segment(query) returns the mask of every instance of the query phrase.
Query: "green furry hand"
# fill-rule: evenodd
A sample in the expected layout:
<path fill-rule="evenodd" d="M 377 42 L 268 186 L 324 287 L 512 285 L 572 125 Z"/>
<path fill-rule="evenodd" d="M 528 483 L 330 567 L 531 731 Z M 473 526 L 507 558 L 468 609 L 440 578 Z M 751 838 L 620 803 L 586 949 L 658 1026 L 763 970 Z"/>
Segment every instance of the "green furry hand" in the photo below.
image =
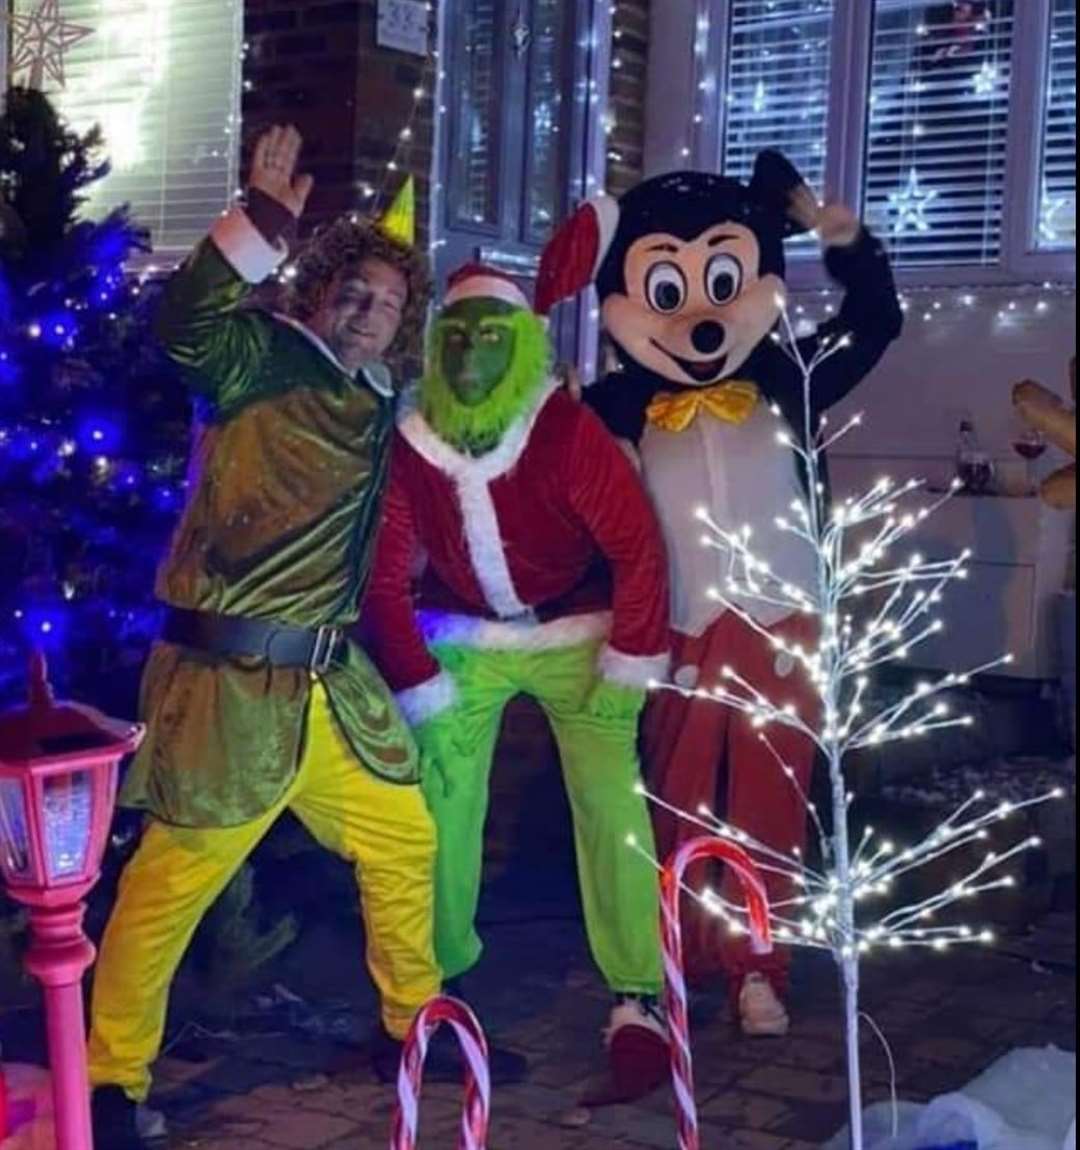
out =
<path fill-rule="evenodd" d="M 631 721 L 639 717 L 645 705 L 647 694 L 644 690 L 629 687 L 601 679 L 592 690 L 585 707 L 589 714 L 604 721 L 623 720 Z"/>
<path fill-rule="evenodd" d="M 463 753 L 459 738 L 459 724 L 456 707 L 451 707 L 414 729 L 414 736 L 421 752 L 423 776 L 425 780 L 438 779 L 444 788 L 449 788 L 449 781 L 453 764 L 462 757 Z"/>

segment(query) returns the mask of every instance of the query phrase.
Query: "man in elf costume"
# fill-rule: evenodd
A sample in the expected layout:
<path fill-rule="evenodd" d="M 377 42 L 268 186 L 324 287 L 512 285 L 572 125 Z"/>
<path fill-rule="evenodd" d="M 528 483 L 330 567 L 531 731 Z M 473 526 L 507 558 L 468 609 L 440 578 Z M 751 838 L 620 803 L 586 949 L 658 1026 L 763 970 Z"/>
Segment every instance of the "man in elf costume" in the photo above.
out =
<path fill-rule="evenodd" d="M 124 877 L 96 975 L 90 1048 L 95 1140 L 98 1150 L 134 1150 L 150 1132 L 143 1107 L 163 1035 L 170 983 L 199 921 L 280 815 L 293 810 L 322 844 L 354 863 L 363 898 L 369 968 L 382 997 L 382 1062 L 391 1066 L 416 1013 L 442 986 L 433 943 L 435 830 L 419 786 L 419 756 L 389 692 L 364 653 L 346 638 L 369 567 L 384 491 L 393 422 L 394 391 L 382 357 L 398 339 L 419 333 L 429 293 L 425 263 L 413 248 L 407 209 L 379 226 L 342 220 L 317 235 L 300 260 L 290 315 L 274 315 L 242 306 L 288 254 L 284 238 L 304 209 L 313 181 L 296 173 L 301 137 L 293 130 L 273 129 L 257 146 L 246 207 L 227 214 L 170 282 L 159 314 L 158 333 L 194 392 L 198 419 L 189 502 L 159 577 L 157 593 L 168 609 L 165 631 L 144 672 L 143 707 L 149 734 L 127 781 L 125 801 L 150 813 L 148 829 Z"/>
<path fill-rule="evenodd" d="M 536 699 L 553 724 L 574 817 L 580 881 L 592 951 L 616 999 L 609 1033 L 615 1091 L 623 1099 L 650 1090 L 664 1074 L 668 1037 L 655 1001 L 662 982 L 657 879 L 652 867 L 627 847 L 628 834 L 651 846 L 649 815 L 639 793 L 638 726 L 648 683 L 665 672 L 668 661 L 666 558 L 657 520 L 630 462 L 593 414 L 562 391 L 553 379 L 547 330 L 513 281 L 490 269 L 470 265 L 454 276 L 434 329 L 425 378 L 399 418 L 382 532 L 366 609 L 372 653 L 433 767 L 424 787 L 438 830 L 436 952 L 450 980 L 475 967 L 483 949 L 476 930 L 490 774 L 504 709 L 520 693 Z M 417 597 L 411 589 L 419 555 L 427 559 Z"/>

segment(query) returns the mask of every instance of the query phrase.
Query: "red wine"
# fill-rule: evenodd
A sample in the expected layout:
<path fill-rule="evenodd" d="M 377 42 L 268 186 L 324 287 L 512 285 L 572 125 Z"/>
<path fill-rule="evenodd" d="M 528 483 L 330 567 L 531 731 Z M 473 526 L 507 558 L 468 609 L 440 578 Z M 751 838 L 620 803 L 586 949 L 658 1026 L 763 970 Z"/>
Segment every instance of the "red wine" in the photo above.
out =
<path fill-rule="evenodd" d="M 1020 457 L 1029 462 L 1034 462 L 1040 459 L 1047 452 L 1047 445 L 1029 440 L 1020 440 L 1013 445 L 1016 452 Z"/>

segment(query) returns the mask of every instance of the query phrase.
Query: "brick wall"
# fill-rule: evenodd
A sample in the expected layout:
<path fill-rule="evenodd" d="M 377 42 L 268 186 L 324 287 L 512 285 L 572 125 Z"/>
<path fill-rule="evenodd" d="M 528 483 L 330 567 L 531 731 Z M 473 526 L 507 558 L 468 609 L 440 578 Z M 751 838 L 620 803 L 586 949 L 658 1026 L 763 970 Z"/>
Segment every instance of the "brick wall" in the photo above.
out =
<path fill-rule="evenodd" d="M 428 195 L 432 148 L 430 99 L 417 119 L 411 144 L 401 152 L 401 172 L 387 174 L 386 167 L 398 148 L 400 134 L 409 119 L 417 86 L 433 87 L 429 66 L 422 59 L 376 47 L 376 0 L 246 0 L 246 34 L 249 48 L 245 72 L 244 127 L 247 150 L 266 125 L 283 121 L 295 122 L 306 138 L 305 165 L 317 179 L 309 221 L 317 222 L 347 211 L 371 209 L 375 200 L 370 190 L 384 190 L 384 208 L 409 171 L 418 177 L 420 240 L 426 243 Z"/>
<path fill-rule="evenodd" d="M 414 91 L 420 84 L 431 93 L 435 84 L 430 65 L 406 54 L 380 49 L 375 42 L 377 0 L 246 0 L 246 28 L 249 50 L 245 72 L 248 87 L 244 99 L 245 144 L 249 147 L 263 128 L 280 120 L 294 121 L 306 136 L 306 164 L 318 179 L 310 220 L 319 221 L 343 212 L 371 207 L 370 189 L 383 189 L 390 198 L 407 172 L 417 178 L 419 222 L 426 242 L 432 153 L 432 101 L 425 101 L 413 127 L 412 143 L 401 152 L 401 172 L 387 176 L 386 166 L 398 147 L 400 133 L 410 117 Z M 609 138 L 608 189 L 618 196 L 639 181 L 643 165 L 650 0 L 616 0 L 611 83 L 612 132 Z"/>

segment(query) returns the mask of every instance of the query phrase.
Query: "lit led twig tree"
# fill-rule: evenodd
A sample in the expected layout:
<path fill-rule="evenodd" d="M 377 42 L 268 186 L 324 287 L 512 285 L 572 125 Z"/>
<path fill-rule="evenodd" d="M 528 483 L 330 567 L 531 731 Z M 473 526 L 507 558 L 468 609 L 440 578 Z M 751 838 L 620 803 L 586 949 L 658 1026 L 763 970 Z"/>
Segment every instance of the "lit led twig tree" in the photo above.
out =
<path fill-rule="evenodd" d="M 799 538 L 816 553 L 817 586 L 793 586 L 753 553 L 751 528 L 727 531 L 703 508 L 698 514 L 707 531 L 703 543 L 727 555 L 725 583 L 707 592 L 807 673 L 821 701 L 813 715 L 769 698 L 733 670 L 725 669 L 722 684 L 682 694 L 716 702 L 747 715 L 775 756 L 778 769 L 799 792 L 821 842 L 822 869 L 810 866 L 798 849 L 789 853 L 752 837 L 706 809 L 683 813 L 651 795 L 652 801 L 702 829 L 742 846 L 765 873 L 782 876 L 792 884 L 793 895 L 771 906 L 776 942 L 825 950 L 835 955 L 843 975 L 853 1150 L 864 1150 L 860 1044 L 860 962 L 875 950 L 922 947 L 944 952 L 953 945 L 992 942 L 991 932 L 938 923 L 938 915 L 978 895 L 1016 884 L 1001 868 L 1040 842 L 1030 838 L 1002 853 L 988 852 L 980 863 L 938 895 L 875 917 L 865 905 L 889 895 L 898 879 L 947 856 L 987 841 L 993 826 L 1063 794 L 1059 791 L 1022 803 L 994 803 L 982 792 L 976 793 L 920 843 L 900 848 L 869 827 L 858 837 L 851 826 L 853 801 L 847 774 L 851 754 L 974 724 L 971 716 L 954 714 L 945 696 L 969 684 L 975 676 L 1012 663 L 1011 655 L 963 674 L 951 674 L 923 682 L 901 700 L 873 713 L 868 699 L 874 670 L 884 665 L 906 662 L 918 646 L 945 629 L 939 611 L 949 585 L 968 579 L 969 551 L 942 563 L 916 555 L 898 564 L 894 552 L 961 488 L 915 508 L 924 484 L 881 481 L 862 497 L 831 503 L 823 477 L 826 452 L 862 423 L 858 416 L 834 433 L 824 417 L 815 428 L 812 376 L 823 363 L 852 346 L 848 337 L 823 340 L 807 359 L 784 307 L 781 330 L 773 337 L 802 372 L 805 389 L 805 443 L 798 442 L 787 427 L 778 434 L 779 448 L 794 452 L 805 467 L 808 492 L 774 528 Z M 769 738 L 774 725 L 792 729 L 813 742 L 827 761 L 832 799 L 831 830 Z M 750 600 L 775 605 L 818 619 L 821 639 L 815 650 L 789 643 L 763 628 L 741 604 Z M 710 890 L 689 893 L 738 933 L 747 933 L 747 911 Z"/>

